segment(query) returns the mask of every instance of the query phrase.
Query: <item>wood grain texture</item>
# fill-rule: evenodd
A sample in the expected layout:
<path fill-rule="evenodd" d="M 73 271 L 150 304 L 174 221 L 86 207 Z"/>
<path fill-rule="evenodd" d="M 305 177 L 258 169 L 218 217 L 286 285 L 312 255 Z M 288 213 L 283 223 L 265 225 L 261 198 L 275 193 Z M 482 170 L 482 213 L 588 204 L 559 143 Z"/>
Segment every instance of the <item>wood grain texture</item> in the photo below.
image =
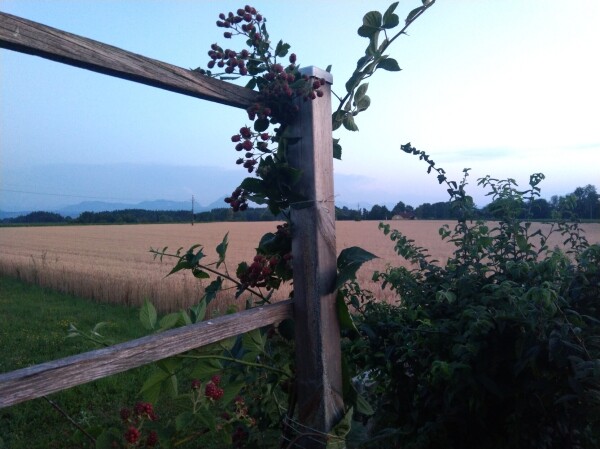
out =
<path fill-rule="evenodd" d="M 37 56 L 78 67 L 190 96 L 227 105 L 245 109 L 256 101 L 257 92 L 233 84 L 207 77 L 195 72 L 133 53 L 77 35 L 69 33 L 12 15 L 0 12 L 0 47 L 11 50 Z"/>
<path fill-rule="evenodd" d="M 288 149 L 290 164 L 302 171 L 302 177 L 296 188 L 312 205 L 308 207 L 304 204 L 296 210 L 292 205 L 291 216 L 293 236 L 292 247 L 294 279 L 294 311 L 296 327 L 296 354 L 299 421 L 305 426 L 323 433 L 328 433 L 343 415 L 343 404 L 341 366 L 340 330 L 335 304 L 336 256 L 335 219 L 333 176 L 331 109 L 331 90 L 329 85 L 323 88 L 324 96 L 313 101 L 299 102 L 301 107 L 299 119 L 290 130 L 291 135 L 300 139 Z M 312 437 L 302 439 L 301 447 L 314 448 L 324 447 L 326 441 Z M 309 75 L 314 75 L 315 69 L 310 69 Z"/>
<path fill-rule="evenodd" d="M 192 325 L 174 329 L 98 350 L 45 363 L 6 373 L 0 375 L 0 408 L 26 401 L 134 368 L 203 346 L 268 325 L 273 324 L 292 317 L 293 312 L 292 301 L 288 300 L 274 304 L 224 316 Z"/>

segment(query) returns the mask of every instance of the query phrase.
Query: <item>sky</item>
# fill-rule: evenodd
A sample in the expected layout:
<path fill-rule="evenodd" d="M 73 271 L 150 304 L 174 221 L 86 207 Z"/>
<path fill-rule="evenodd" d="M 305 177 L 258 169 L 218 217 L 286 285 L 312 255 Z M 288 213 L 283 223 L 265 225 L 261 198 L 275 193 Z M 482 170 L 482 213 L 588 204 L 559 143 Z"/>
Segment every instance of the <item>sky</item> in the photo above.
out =
<path fill-rule="evenodd" d="M 408 142 L 429 154 L 451 179 L 460 180 L 463 168 L 470 168 L 469 189 L 478 206 L 490 201 L 476 185 L 480 177 L 514 178 L 520 186 L 526 186 L 531 173 L 545 173 L 541 196 L 564 195 L 585 184 L 600 185 L 600 2 L 596 0 L 438 0 L 387 52 L 399 62 L 402 72 L 379 72 L 369 80 L 370 109 L 356 117 L 359 132 L 335 131 L 343 147 L 342 161 L 335 161 L 336 203 L 355 207 L 384 203 L 391 208 L 399 201 L 415 206 L 449 199 L 423 162 L 400 151 L 400 145 Z M 188 97 L 7 50 L 0 49 L 0 211 L 51 210 L 90 199 L 131 203 L 159 199 L 186 201 L 193 195 L 199 204 L 208 204 L 230 193 L 248 173 L 234 164 L 237 156 L 229 137 L 249 122 L 245 111 Z M 50 1 L 0 0 L 0 10 L 185 68 L 206 67 L 208 47 L 215 42 L 242 50 L 243 40 L 226 40 L 215 24 L 219 13 L 237 9 L 244 4 L 230 1 L 151 0 L 56 0 Z M 332 67 L 334 92 L 341 93 L 368 41 L 355 33 L 368 10 L 385 11 L 391 2 L 346 0 L 289 2 L 265 0 L 253 4 L 266 18 L 272 41 L 287 41 L 303 66 Z M 396 11 L 402 19 L 421 1 L 401 0 Z"/>

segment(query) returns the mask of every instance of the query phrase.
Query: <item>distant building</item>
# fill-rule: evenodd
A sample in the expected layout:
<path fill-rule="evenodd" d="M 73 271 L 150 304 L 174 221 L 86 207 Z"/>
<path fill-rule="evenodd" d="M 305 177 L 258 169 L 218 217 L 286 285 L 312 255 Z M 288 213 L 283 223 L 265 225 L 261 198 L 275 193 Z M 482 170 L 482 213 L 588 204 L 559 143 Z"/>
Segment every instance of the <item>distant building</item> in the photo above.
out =
<path fill-rule="evenodd" d="M 414 213 L 410 212 L 402 212 L 398 214 L 397 214 L 392 217 L 392 220 L 414 220 L 416 217 Z"/>

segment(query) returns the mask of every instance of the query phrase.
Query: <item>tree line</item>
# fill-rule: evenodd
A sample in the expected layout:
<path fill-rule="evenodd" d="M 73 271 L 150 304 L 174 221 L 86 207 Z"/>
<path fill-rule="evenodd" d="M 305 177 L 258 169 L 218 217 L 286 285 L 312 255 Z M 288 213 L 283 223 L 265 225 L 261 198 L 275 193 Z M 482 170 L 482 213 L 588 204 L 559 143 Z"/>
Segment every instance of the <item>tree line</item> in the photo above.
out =
<path fill-rule="evenodd" d="M 83 212 L 76 219 L 53 212 L 37 211 L 13 218 L 2 219 L 2 224 L 131 224 L 176 223 L 236 221 L 280 221 L 282 216 L 275 217 L 265 208 L 249 208 L 245 211 L 233 212 L 231 208 L 223 207 L 193 214 L 188 210 L 166 211 L 156 211 L 140 209 L 126 209 L 114 211 L 94 212 Z M 572 193 L 562 196 L 555 195 L 548 200 L 540 198 L 521 204 L 521 218 L 528 218 L 536 220 L 565 219 L 600 220 L 600 197 L 595 186 L 589 184 L 584 187 L 577 187 Z M 335 209 L 337 220 L 389 220 L 395 218 L 429 220 L 450 220 L 458 218 L 450 202 L 423 203 L 415 208 L 400 201 L 392 209 L 376 204 L 369 211 L 365 208 L 351 209 L 345 206 Z M 502 208 L 501 199 L 476 210 L 481 219 L 495 219 Z"/>

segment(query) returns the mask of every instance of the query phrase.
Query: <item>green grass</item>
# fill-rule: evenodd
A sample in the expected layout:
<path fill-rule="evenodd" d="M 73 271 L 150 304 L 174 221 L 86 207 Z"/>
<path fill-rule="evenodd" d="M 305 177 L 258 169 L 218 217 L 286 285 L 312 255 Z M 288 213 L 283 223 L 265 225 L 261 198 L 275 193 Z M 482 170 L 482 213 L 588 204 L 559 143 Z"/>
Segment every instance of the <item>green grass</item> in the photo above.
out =
<path fill-rule="evenodd" d="M 101 331 L 115 343 L 140 337 L 147 333 L 139 322 L 137 309 L 102 304 L 48 291 L 42 288 L 25 284 L 10 278 L 0 277 L 0 372 L 7 372 L 51 360 L 96 349 L 94 344 L 81 338 L 66 338 L 68 326 L 71 322 L 81 330 L 88 331 L 98 322 L 105 321 L 111 323 Z M 95 435 L 104 428 L 118 424 L 120 407 L 133 405 L 140 398 L 136 395 L 150 372 L 149 366 L 133 370 L 50 395 L 50 399 L 59 405 L 66 413 L 91 434 Z M 40 398 L 0 410 L 0 449 L 21 449 L 85 448 L 92 447 L 91 442 L 44 399 Z"/>

